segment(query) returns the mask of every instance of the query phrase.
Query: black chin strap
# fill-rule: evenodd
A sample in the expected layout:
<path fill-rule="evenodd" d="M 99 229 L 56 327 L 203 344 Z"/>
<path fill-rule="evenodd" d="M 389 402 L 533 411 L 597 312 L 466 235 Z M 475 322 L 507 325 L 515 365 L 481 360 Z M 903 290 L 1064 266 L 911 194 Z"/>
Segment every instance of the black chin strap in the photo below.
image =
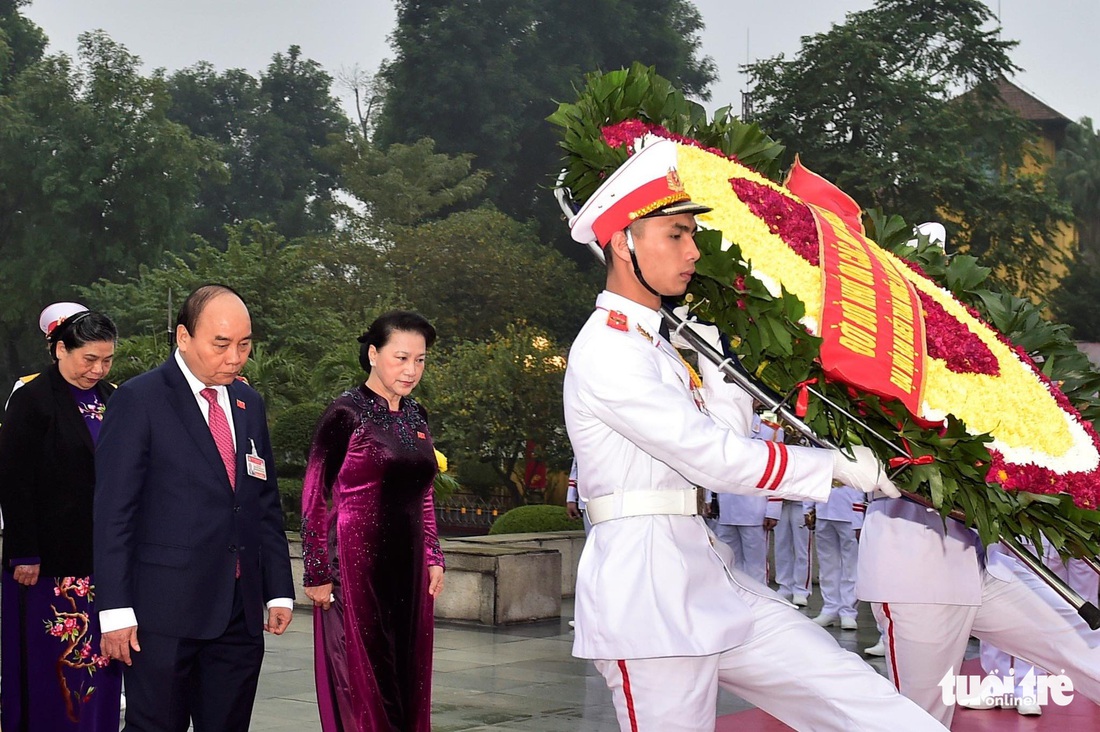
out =
<path fill-rule="evenodd" d="M 625 230 L 626 239 L 633 267 L 633 271 L 639 281 L 650 293 L 659 298 L 665 297 L 648 284 L 642 273 L 636 256 L 633 238 L 630 229 Z"/>

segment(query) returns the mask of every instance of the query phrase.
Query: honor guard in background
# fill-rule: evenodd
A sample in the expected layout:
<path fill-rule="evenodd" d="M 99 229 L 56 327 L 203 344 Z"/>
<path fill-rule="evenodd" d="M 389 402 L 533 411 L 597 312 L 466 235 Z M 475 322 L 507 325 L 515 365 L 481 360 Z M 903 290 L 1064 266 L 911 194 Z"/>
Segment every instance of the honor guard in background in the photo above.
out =
<path fill-rule="evenodd" d="M 1035 666 L 1022 659 L 1016 658 L 988 642 L 982 641 L 980 645 L 980 662 L 986 674 L 997 674 L 1003 679 L 1014 678 L 1013 698 L 990 701 L 983 698 L 971 702 L 959 701 L 960 705 L 970 708 L 983 709 L 998 707 L 1014 707 L 1019 714 L 1026 716 L 1040 716 L 1043 708 L 1038 702 L 1037 679 L 1047 674 L 1046 670 Z M 1044 540 L 1043 563 L 1085 600 L 1095 603 L 1100 589 L 1100 575 L 1081 559 L 1064 560 L 1048 541 Z M 987 557 L 997 554 L 1009 563 L 1018 564 L 1017 560 L 999 544 L 987 548 Z"/>
<path fill-rule="evenodd" d="M 774 538 L 775 581 L 780 595 L 792 601 L 796 606 L 805 607 L 812 590 L 812 547 L 813 535 L 806 525 L 803 502 L 770 496 L 766 512 L 765 527 L 772 531 Z"/>
<path fill-rule="evenodd" d="M 840 648 L 831 636 L 766 587 L 735 568 L 729 548 L 717 540 L 697 512 L 696 485 L 718 492 L 825 500 L 835 479 L 867 491 L 897 493 L 869 449 L 856 447 L 854 462 L 835 452 L 747 438 L 752 401 L 703 358 L 701 383 L 661 332 L 660 298 L 682 296 L 691 280 L 699 253 L 694 243 L 695 215 L 710 210 L 691 201 L 676 172 L 676 144 L 659 140 L 644 146 L 602 184 L 569 223 L 576 242 L 599 242 L 607 261 L 607 286 L 571 348 L 564 386 L 565 420 L 579 468 L 578 482 L 593 526 L 580 559 L 577 583 L 575 657 L 592 659 L 611 691 L 621 729 L 695 732 L 714 728 L 719 684 L 799 730 L 940 730 L 940 726 L 855 655 Z"/>
<path fill-rule="evenodd" d="M 761 495 L 746 495 L 727 493 L 714 493 L 707 491 L 708 504 L 715 497 L 718 509 L 718 516 L 711 524 L 716 536 L 730 547 L 735 557 L 735 566 L 762 584 L 767 584 L 767 534 L 765 520 L 768 497 Z M 752 436 L 759 439 L 775 439 L 775 430 L 762 427 L 762 418 L 754 413 L 752 420 Z M 777 441 L 783 441 L 781 435 Z"/>
<path fill-rule="evenodd" d="M 893 498 L 874 500 L 868 509 L 860 539 L 856 592 L 858 599 L 869 601 L 884 635 L 887 669 L 897 688 L 949 728 L 956 706 L 944 702 L 943 678 L 958 676 L 970 635 L 993 643 L 1003 650 L 1069 677 L 1075 691 L 1100 704 L 1100 631 L 1092 631 L 1075 610 L 1032 572 L 994 552 L 987 555 L 976 531 L 955 520 L 944 521 L 938 512 L 912 502 Z"/>
<path fill-rule="evenodd" d="M 584 524 L 584 529 L 587 534 L 591 528 L 587 515 L 585 500 L 580 497 L 577 482 L 577 477 L 578 471 L 576 459 L 572 459 L 568 481 L 566 503 L 567 516 L 574 519 L 581 518 Z"/>
<path fill-rule="evenodd" d="M 774 573 L 779 595 L 800 607 L 805 607 L 812 590 L 812 542 L 813 536 L 805 522 L 803 502 L 770 496 L 766 507 L 764 528 L 774 536 Z M 775 414 L 770 412 L 762 415 L 757 423 L 755 437 L 783 443 L 785 437 L 783 428 L 778 424 Z"/>
<path fill-rule="evenodd" d="M 858 555 L 858 533 L 861 528 L 865 509 L 864 494 L 848 486 L 842 486 L 834 490 L 826 502 L 808 503 L 804 507 L 807 512 L 807 523 L 814 532 L 818 560 L 819 582 L 823 603 L 821 613 L 813 621 L 824 628 L 839 623 L 843 630 L 857 630 L 857 600 L 855 595 L 856 567 Z"/>
<path fill-rule="evenodd" d="M 767 536 L 763 526 L 767 500 L 766 496 L 756 496 L 727 493 L 717 493 L 718 515 L 712 527 L 717 538 L 729 546 L 735 558 L 735 566 L 761 584 L 767 584 Z"/>

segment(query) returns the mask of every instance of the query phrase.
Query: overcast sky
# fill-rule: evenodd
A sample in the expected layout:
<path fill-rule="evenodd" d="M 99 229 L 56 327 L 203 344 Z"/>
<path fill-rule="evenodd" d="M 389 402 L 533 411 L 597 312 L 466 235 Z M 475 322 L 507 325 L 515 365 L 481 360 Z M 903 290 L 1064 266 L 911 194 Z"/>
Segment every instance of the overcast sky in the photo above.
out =
<path fill-rule="evenodd" d="M 51 50 L 74 54 L 78 33 L 99 28 L 142 58 L 148 69 L 159 67 L 175 70 L 205 59 L 219 69 L 242 68 L 255 73 L 265 68 L 273 54 L 296 44 L 334 76 L 342 69 L 375 70 L 382 60 L 392 55 L 387 39 L 396 19 L 391 0 L 70 0 L 35 0 L 23 12 L 41 26 L 51 40 Z M 1024 70 L 1014 81 L 1072 120 L 1086 115 L 1100 121 L 1100 83 L 1096 79 L 1100 41 L 1100 0 L 988 0 L 992 9 L 1000 14 L 1004 38 L 1020 41 L 1011 58 Z M 731 103 L 738 109 L 745 80 L 737 68 L 745 62 L 784 53 L 789 57 L 797 53 L 802 36 L 827 31 L 832 24 L 843 22 L 846 12 L 871 8 L 872 0 L 694 0 L 707 26 L 703 36 L 703 52 L 716 60 L 721 78 L 712 88 L 711 109 Z"/>

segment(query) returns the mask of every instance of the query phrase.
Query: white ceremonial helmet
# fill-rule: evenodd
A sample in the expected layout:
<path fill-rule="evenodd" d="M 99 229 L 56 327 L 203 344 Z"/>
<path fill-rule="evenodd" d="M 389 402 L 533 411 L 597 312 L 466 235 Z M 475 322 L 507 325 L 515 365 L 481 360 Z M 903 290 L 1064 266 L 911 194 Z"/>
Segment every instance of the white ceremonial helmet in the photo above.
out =
<path fill-rule="evenodd" d="M 658 139 L 643 146 L 605 180 L 570 221 L 571 237 L 582 245 L 596 240 L 601 247 L 607 245 L 615 231 L 620 231 L 639 218 L 689 213 L 694 214 L 708 213 L 711 208 L 692 201 L 677 173 L 677 145 L 670 140 Z"/>
<path fill-rule="evenodd" d="M 58 302 L 48 306 L 41 311 L 39 319 L 39 327 L 45 335 L 49 336 L 53 330 L 68 318 L 77 313 L 87 311 L 87 307 L 79 303 L 73 302 Z"/>

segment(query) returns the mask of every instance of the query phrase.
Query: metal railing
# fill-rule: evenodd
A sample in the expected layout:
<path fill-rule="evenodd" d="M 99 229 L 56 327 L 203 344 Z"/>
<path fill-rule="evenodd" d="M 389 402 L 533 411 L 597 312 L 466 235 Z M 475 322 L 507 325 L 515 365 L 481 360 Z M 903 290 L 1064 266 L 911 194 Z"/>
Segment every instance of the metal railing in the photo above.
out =
<path fill-rule="evenodd" d="M 435 508 L 438 529 L 441 534 L 452 533 L 479 533 L 486 532 L 496 518 L 511 508 L 510 502 L 500 497 L 485 499 L 470 495 L 452 495 L 442 502 L 437 502 Z"/>

